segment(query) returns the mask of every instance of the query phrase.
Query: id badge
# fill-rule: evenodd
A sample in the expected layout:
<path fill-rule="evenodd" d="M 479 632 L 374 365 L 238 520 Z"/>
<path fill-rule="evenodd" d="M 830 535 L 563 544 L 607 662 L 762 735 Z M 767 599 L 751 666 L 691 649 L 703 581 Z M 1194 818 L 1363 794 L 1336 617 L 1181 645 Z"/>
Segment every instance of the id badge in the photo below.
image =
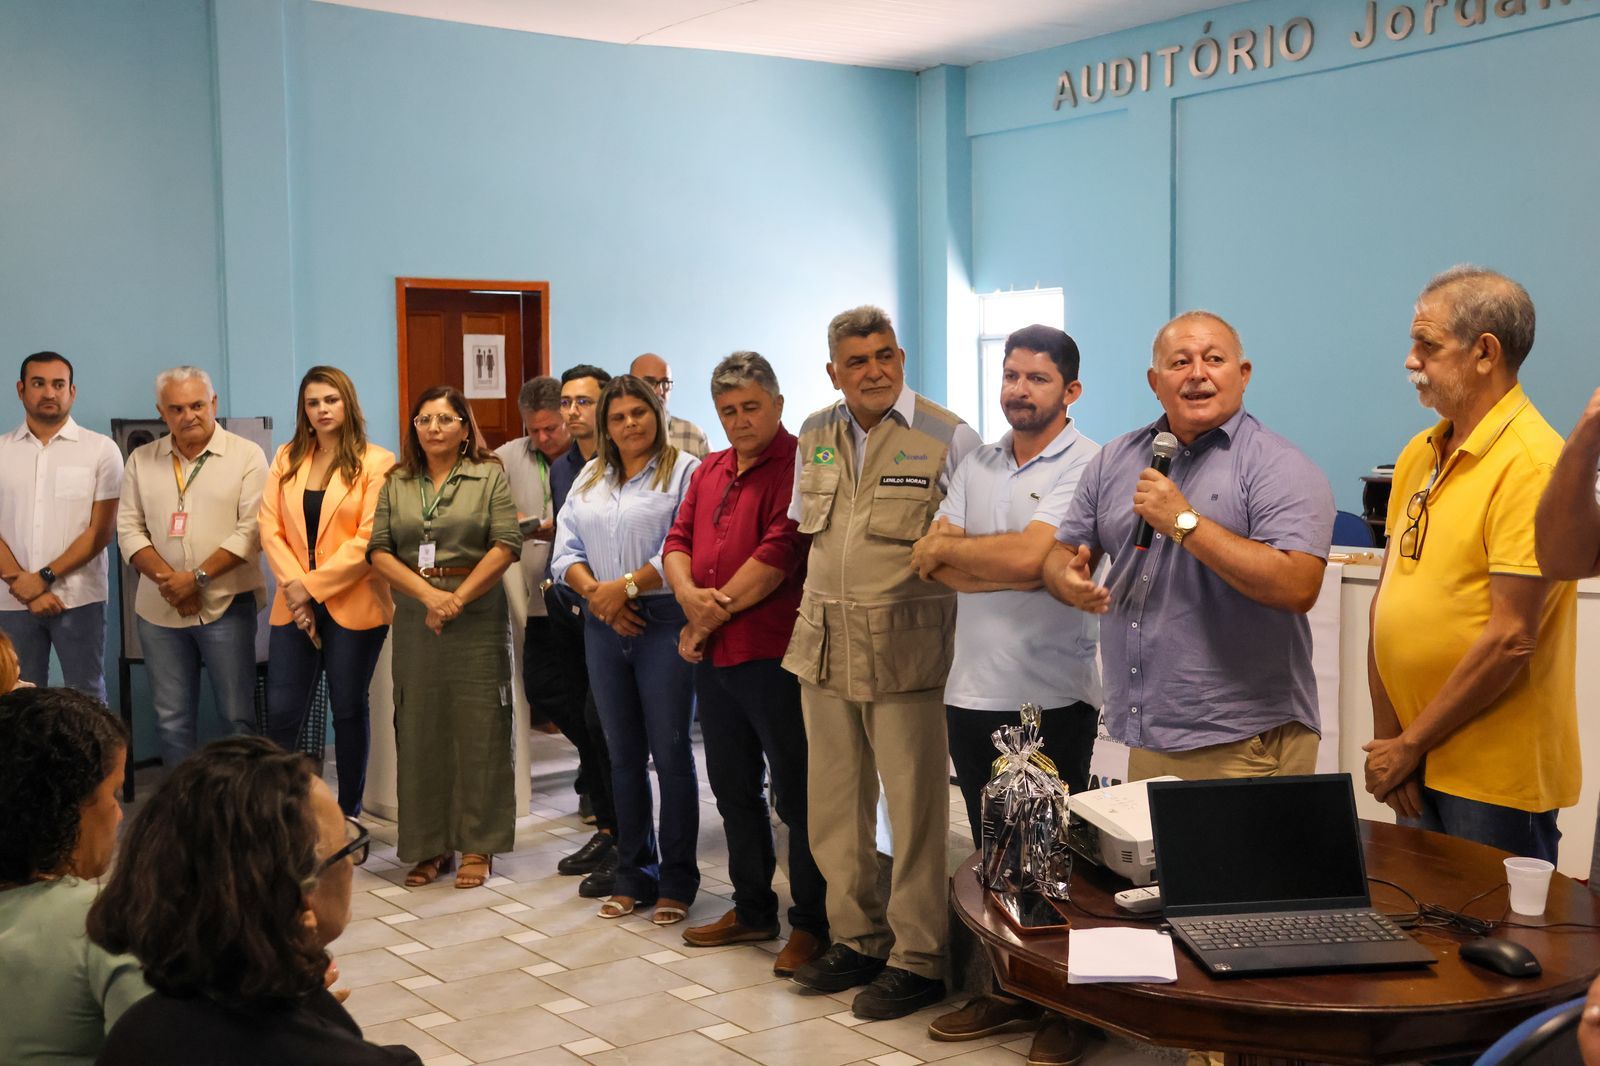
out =
<path fill-rule="evenodd" d="M 436 560 L 436 543 L 430 540 L 425 540 L 419 545 L 418 554 L 418 568 L 426 570 L 434 567 Z"/>
<path fill-rule="evenodd" d="M 180 539 L 186 536 L 188 518 L 186 512 L 182 511 L 177 511 L 171 514 L 168 534 L 170 538 Z"/>

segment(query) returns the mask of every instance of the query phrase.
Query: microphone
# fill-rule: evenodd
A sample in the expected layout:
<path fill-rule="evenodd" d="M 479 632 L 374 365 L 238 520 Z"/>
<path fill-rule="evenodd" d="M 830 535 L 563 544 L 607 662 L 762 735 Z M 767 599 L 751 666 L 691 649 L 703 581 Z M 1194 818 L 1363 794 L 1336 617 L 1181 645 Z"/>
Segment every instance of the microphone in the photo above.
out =
<path fill-rule="evenodd" d="M 1155 436 L 1152 447 L 1151 467 L 1163 475 L 1168 475 L 1174 457 L 1179 447 L 1179 440 L 1170 432 L 1161 432 Z M 1143 551 L 1148 549 L 1153 538 L 1154 531 L 1142 517 L 1138 523 L 1135 544 L 1136 550 Z"/>

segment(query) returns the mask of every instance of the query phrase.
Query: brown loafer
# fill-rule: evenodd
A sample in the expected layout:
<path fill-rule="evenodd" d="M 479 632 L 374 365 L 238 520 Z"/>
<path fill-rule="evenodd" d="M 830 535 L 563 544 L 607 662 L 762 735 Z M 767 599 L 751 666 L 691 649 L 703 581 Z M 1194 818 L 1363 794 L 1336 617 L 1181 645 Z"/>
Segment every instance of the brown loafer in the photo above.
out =
<path fill-rule="evenodd" d="M 1036 1035 L 1026 1060 L 1027 1066 L 1074 1066 L 1082 1061 L 1087 1051 L 1089 1029 L 1084 1024 L 1055 1014 L 1049 1014 Z"/>
<path fill-rule="evenodd" d="M 991 994 L 978 996 L 969 1000 L 961 1007 L 942 1015 L 929 1024 L 928 1033 L 931 1039 L 939 1041 L 962 1041 L 980 1038 L 1020 1023 L 1035 1023 L 1042 1013 L 1040 1007 L 1028 1001 Z"/>
<path fill-rule="evenodd" d="M 736 910 L 730 909 L 720 918 L 712 922 L 688 928 L 682 933 L 684 944 L 697 947 L 714 947 L 740 943 L 766 941 L 776 939 L 780 931 L 776 923 L 767 928 L 747 927 L 738 922 Z"/>
<path fill-rule="evenodd" d="M 784 947 L 776 957 L 773 968 L 774 975 L 782 977 L 792 977 L 799 967 L 819 957 L 831 946 L 829 941 L 804 930 L 791 930 L 790 936 Z"/>

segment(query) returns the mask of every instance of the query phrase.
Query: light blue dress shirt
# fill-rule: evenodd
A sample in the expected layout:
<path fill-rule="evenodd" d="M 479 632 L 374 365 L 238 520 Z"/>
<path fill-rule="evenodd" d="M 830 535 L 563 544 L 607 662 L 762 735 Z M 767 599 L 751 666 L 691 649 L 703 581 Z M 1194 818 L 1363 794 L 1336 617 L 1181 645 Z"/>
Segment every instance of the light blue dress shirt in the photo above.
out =
<path fill-rule="evenodd" d="M 662 588 L 643 595 L 671 595 L 662 563 L 662 547 L 699 459 L 680 451 L 664 490 L 654 487 L 659 455 L 639 473 L 621 485 L 608 476 L 591 485 L 588 481 L 599 458 L 591 460 L 580 472 L 558 515 L 551 567 L 554 578 L 564 583 L 567 571 L 576 563 L 584 563 L 598 581 L 610 581 L 650 564 L 662 575 Z"/>
<path fill-rule="evenodd" d="M 1043 589 L 959 593 L 954 657 L 944 693 L 947 705 L 974 710 L 1015 711 L 1026 701 L 1049 709 L 1082 701 L 1099 708 L 1103 694 L 1097 660 L 1098 618 L 1061 603 Z M 1100 446 L 1079 433 L 1070 421 L 1040 454 L 1018 467 L 1013 450 L 1013 434 L 1008 431 L 998 443 L 979 446 L 958 466 L 938 515 L 973 536 L 1021 531 L 1034 521 L 1060 526 L 1083 474 Z"/>

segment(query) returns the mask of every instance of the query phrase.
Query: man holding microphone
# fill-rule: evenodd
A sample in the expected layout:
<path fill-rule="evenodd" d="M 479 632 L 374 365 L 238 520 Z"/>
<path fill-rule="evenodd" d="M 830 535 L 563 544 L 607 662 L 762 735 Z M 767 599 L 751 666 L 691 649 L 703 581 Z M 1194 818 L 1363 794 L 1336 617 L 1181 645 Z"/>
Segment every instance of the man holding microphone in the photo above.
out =
<path fill-rule="evenodd" d="M 1320 729 L 1307 614 L 1318 597 L 1331 539 L 1334 505 L 1327 478 L 1303 453 L 1243 409 L 1243 396 L 1252 372 L 1234 328 L 1213 313 L 1192 310 L 1172 320 L 1156 335 L 1148 381 L 1164 411 L 1162 418 L 1109 442 L 1089 464 L 1044 565 L 1044 584 L 1057 599 L 1104 617 L 1101 628 L 1106 728 L 1112 738 L 1130 746 L 1129 780 L 1169 775 L 1190 779 L 1300 774 L 1314 771 Z M 1161 433 L 1176 438 L 1169 474 L 1153 469 L 1153 444 Z M 1113 558 L 1107 586 L 1097 585 L 1091 574 L 1105 554 Z M 1150 527 L 1149 548 L 1138 548 L 1141 524 Z"/>

